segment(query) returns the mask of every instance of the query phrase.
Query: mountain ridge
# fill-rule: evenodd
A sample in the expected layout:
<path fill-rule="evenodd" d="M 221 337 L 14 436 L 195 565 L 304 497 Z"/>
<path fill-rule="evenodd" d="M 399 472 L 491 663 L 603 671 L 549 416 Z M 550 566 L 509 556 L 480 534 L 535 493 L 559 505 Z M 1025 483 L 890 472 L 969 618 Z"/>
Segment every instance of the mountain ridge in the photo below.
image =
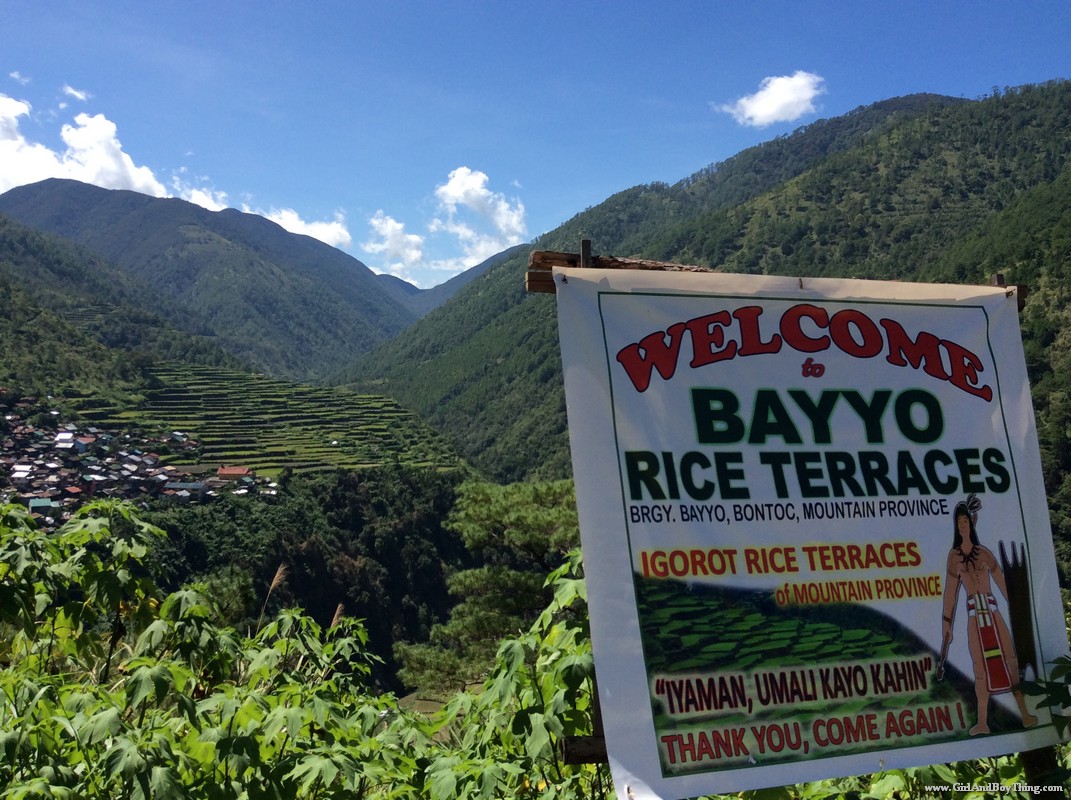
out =
<path fill-rule="evenodd" d="M 178 328 L 192 332 L 212 332 L 227 351 L 258 369 L 296 379 L 319 380 L 356 354 L 397 333 L 449 297 L 467 281 L 463 276 L 452 285 L 432 291 L 389 284 L 358 260 L 311 237 L 289 233 L 268 219 L 232 209 L 214 212 L 176 198 L 156 198 L 124 190 L 110 190 L 63 179 L 52 179 L 12 189 L 0 196 L 0 212 L 33 228 L 63 237 L 115 265 L 158 294 L 157 302 L 148 306 Z"/>
<path fill-rule="evenodd" d="M 554 301 L 525 294 L 523 278 L 532 249 L 573 251 L 584 238 L 592 240 L 598 253 L 699 265 L 733 272 L 986 282 L 990 271 L 1014 272 L 1017 264 L 966 263 L 961 255 L 1010 209 L 1041 200 L 1031 194 L 1040 187 L 1058 187 L 1071 153 L 1071 83 L 1053 81 L 968 100 L 925 94 L 889 99 L 799 128 L 670 184 L 659 182 L 624 189 L 531 242 L 505 251 L 448 283 L 453 296 L 431 309 L 415 307 L 436 290 L 418 291 L 390 276 L 377 276 L 354 259 L 306 237 L 294 237 L 269 221 L 236 211 L 210 212 L 185 203 L 49 182 L 0 195 L 0 212 L 13 205 L 40 224 L 79 238 L 83 247 L 100 249 L 152 288 L 172 290 L 166 303 L 152 310 L 186 329 L 204 333 L 255 368 L 286 377 L 332 382 L 397 398 L 454 439 L 464 456 L 500 481 L 561 477 L 570 471 Z M 333 312 L 343 296 L 323 287 L 343 281 L 348 269 L 383 303 L 348 329 Z M 1028 308 L 1050 339 L 1064 321 Z M 283 264 L 276 255 L 281 249 L 301 257 Z M 169 227 L 144 222 L 155 214 L 170 220 Z M 333 251 L 326 263 L 313 258 L 325 248 Z M 1007 257 L 1022 262 L 1030 247 Z M 258 295 L 266 285 L 286 291 Z M 362 338 L 353 331 L 376 327 Z"/>

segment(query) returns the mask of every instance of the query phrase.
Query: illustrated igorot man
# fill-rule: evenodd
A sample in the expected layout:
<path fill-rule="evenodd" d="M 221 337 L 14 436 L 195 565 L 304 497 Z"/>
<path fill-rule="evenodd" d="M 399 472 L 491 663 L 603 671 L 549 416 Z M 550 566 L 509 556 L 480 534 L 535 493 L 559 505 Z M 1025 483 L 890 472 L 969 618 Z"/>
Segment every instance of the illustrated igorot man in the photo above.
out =
<path fill-rule="evenodd" d="M 1030 713 L 1020 687 L 1019 657 L 1008 624 L 1000 612 L 991 585 L 996 584 L 1009 608 L 1011 625 L 1029 625 L 1031 619 L 1015 620 L 1005 574 L 992 551 L 980 544 L 976 528 L 981 502 L 976 495 L 972 494 L 957 504 L 953 511 L 954 535 L 952 548 L 948 554 L 946 581 L 943 596 L 942 651 L 938 669 L 938 678 L 943 676 L 944 662 L 952 639 L 957 598 L 961 586 L 965 589 L 966 598 L 968 647 L 972 659 L 977 707 L 977 721 L 969 730 L 970 736 L 989 733 L 988 715 L 990 695 L 1012 692 L 1020 711 L 1024 727 L 1031 727 L 1037 723 L 1037 717 Z"/>

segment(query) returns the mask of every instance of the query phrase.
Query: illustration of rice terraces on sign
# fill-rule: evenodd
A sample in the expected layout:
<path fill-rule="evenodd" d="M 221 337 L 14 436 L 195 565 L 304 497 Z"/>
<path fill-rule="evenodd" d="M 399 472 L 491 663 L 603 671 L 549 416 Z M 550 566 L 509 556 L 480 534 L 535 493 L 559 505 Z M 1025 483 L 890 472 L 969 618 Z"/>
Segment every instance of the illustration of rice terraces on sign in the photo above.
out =
<path fill-rule="evenodd" d="M 634 576 L 642 643 L 651 691 L 653 716 L 666 774 L 708 770 L 736 764 L 818 758 L 962 739 L 975 718 L 974 679 L 948 664 L 940 681 L 936 676 L 939 655 L 929 645 L 890 616 L 861 605 L 849 603 L 780 607 L 769 593 L 707 586 Z M 989 712 L 993 733 L 1022 728 L 1020 717 L 998 706 Z M 772 732 L 776 741 L 759 741 Z"/>

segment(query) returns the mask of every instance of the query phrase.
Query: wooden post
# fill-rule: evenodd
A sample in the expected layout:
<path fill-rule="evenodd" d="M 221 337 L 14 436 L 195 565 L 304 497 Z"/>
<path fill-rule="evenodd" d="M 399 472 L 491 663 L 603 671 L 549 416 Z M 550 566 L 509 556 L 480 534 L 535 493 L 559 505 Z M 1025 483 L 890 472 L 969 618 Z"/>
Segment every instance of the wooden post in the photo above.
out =
<path fill-rule="evenodd" d="M 593 255 L 590 252 L 590 241 L 584 240 L 588 245 L 588 252 L 579 254 L 550 251 L 534 251 L 530 254 L 528 268 L 526 275 L 526 291 L 536 293 L 555 293 L 556 289 L 551 272 L 553 267 L 609 269 L 624 269 L 706 273 L 714 271 L 705 267 L 646 260 Z"/>
<path fill-rule="evenodd" d="M 1013 286 L 1017 294 L 1017 305 L 1020 312 L 1024 309 L 1026 298 L 1029 292 L 1029 287 L 1022 284 L 1017 284 Z M 997 273 L 991 276 L 991 285 L 1001 287 L 1011 287 L 1005 281 L 1005 276 L 1001 273 Z M 1007 293 L 1010 295 L 1010 291 Z"/>
<path fill-rule="evenodd" d="M 563 763 L 568 765 L 603 763 L 608 763 L 597 681 L 597 677 L 593 676 L 593 703 L 592 712 L 593 734 L 589 736 L 563 737 L 560 743 L 560 754 Z"/>

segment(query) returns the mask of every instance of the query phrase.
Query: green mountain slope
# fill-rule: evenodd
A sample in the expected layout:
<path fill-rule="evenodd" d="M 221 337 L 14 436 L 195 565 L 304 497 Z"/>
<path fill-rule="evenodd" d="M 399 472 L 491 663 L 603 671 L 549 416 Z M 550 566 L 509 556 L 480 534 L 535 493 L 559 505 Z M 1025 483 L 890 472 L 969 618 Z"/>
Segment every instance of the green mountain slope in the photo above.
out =
<path fill-rule="evenodd" d="M 51 396 L 54 404 L 108 429 L 185 430 L 202 444 L 193 463 L 201 467 L 240 463 L 265 472 L 363 468 L 391 463 L 453 470 L 462 465 L 441 436 L 387 398 L 309 386 L 245 371 L 209 337 L 192 336 L 171 326 L 165 319 L 143 310 L 156 292 L 105 260 L 56 236 L 45 234 L 0 215 L 0 384 L 0 388 L 41 397 Z"/>
<path fill-rule="evenodd" d="M 0 316 L 0 387 L 34 395 L 60 395 L 75 387 L 78 393 L 97 393 L 113 397 L 117 393 L 133 391 L 137 375 L 131 372 L 121 353 L 104 346 L 51 310 L 41 306 L 7 275 L 0 274 L 0 300 L 5 311 Z"/>
<path fill-rule="evenodd" d="M 1071 143 L 1071 84 L 1054 84 L 1044 87 L 1030 87 L 979 102 L 932 109 L 864 137 L 855 147 L 831 154 L 797 177 L 782 183 L 749 202 L 680 221 L 650 239 L 643 251 L 652 257 L 713 266 L 728 272 L 814 275 L 827 274 L 886 279 L 975 279 L 979 276 L 943 276 L 931 269 L 945 249 L 983 223 L 1025 192 L 1055 180 L 1066 163 Z"/>
<path fill-rule="evenodd" d="M 60 239 L 43 234 L 0 215 L 0 298 L 4 311 L 0 318 L 0 382 L 32 393 L 73 396 L 94 394 L 118 401 L 137 391 L 142 381 L 141 369 L 157 359 L 175 359 L 207 365 L 237 365 L 237 361 L 223 352 L 211 338 L 181 332 L 162 318 L 144 310 L 154 292 L 105 261 Z"/>
<path fill-rule="evenodd" d="M 524 273 L 530 248 L 524 248 L 458 293 L 454 299 L 363 360 L 355 371 L 343 376 L 342 383 L 353 383 L 366 391 L 394 396 L 451 437 L 464 455 L 501 481 L 569 474 L 568 440 L 553 301 L 549 296 L 525 297 Z"/>
<path fill-rule="evenodd" d="M 261 370 L 292 378 L 315 379 L 402 330 L 419 316 L 384 289 L 376 275 L 358 261 L 336 249 L 308 237 L 291 234 L 262 217 L 229 209 L 214 213 L 182 200 L 153 198 L 132 192 L 107 190 L 76 182 L 56 179 L 14 189 L 0 196 L 0 211 L 30 226 L 67 238 L 119 266 L 154 293 L 145 299 L 147 309 L 168 319 L 178 328 L 197 333 L 212 331 L 226 351 Z"/>
<path fill-rule="evenodd" d="M 889 101 L 809 126 L 702 171 L 674 185 L 654 184 L 631 188 L 582 213 L 534 243 L 534 249 L 576 251 L 582 238 L 592 239 L 596 253 L 698 264 L 726 271 L 917 280 L 988 282 L 995 263 L 966 260 L 965 244 L 1001 226 L 1000 220 L 1035 192 L 1051 186 L 1050 204 L 1065 208 L 1068 199 L 1057 183 L 1071 154 L 1071 82 L 1054 82 L 970 101 L 924 96 Z M 568 472 L 567 441 L 553 298 L 525 295 L 523 283 L 527 254 L 521 251 L 463 289 L 452 301 L 361 360 L 342 380 L 395 396 L 454 438 L 465 456 L 501 480 L 559 476 Z M 1019 255 L 1008 252 L 1007 261 L 1013 266 Z"/>

